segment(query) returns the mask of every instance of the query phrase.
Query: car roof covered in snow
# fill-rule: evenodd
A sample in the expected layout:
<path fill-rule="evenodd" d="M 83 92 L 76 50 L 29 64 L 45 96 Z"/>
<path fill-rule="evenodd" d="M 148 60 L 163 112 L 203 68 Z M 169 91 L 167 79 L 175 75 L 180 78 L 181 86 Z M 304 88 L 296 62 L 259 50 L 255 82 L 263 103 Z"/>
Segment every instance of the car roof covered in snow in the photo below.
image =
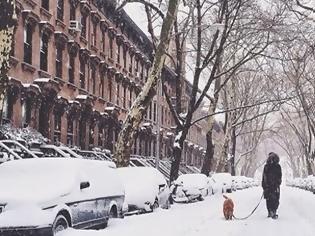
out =
<path fill-rule="evenodd" d="M 31 203 L 41 203 L 60 198 L 62 196 L 67 196 L 69 201 L 80 201 L 80 182 L 90 182 L 90 186 L 85 193 L 85 197 L 89 197 L 92 199 L 96 197 L 101 197 L 111 195 L 124 195 L 124 189 L 115 169 L 108 167 L 104 161 L 90 160 L 70 158 L 34 158 L 7 162 L 0 165 L 0 203 L 18 203 L 22 204 Z"/>

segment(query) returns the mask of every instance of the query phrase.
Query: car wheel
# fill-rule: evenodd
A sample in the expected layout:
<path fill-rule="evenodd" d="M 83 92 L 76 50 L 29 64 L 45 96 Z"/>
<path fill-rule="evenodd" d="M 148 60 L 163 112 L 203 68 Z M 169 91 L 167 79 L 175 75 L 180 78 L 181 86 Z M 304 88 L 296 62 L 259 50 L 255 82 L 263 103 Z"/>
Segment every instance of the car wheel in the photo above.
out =
<path fill-rule="evenodd" d="M 61 214 L 58 214 L 53 224 L 52 231 L 53 229 L 53 235 L 55 235 L 61 231 L 65 230 L 65 229 L 69 228 L 69 223 L 65 216 Z"/>
<path fill-rule="evenodd" d="M 203 201 L 204 200 L 201 194 L 200 196 L 198 196 L 197 200 L 199 201 Z"/>
<path fill-rule="evenodd" d="M 112 206 L 110 210 L 109 217 L 110 218 L 117 218 L 118 217 L 117 210 L 116 206 Z"/>
<path fill-rule="evenodd" d="M 152 211 L 153 211 L 159 207 L 158 199 L 155 199 L 155 201 L 152 206 Z"/>

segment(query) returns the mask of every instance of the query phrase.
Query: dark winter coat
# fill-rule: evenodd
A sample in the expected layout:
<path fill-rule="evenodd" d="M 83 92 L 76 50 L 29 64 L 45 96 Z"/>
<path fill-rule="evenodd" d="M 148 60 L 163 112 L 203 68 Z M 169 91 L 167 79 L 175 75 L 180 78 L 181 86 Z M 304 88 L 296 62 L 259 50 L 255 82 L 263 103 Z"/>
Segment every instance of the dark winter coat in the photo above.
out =
<path fill-rule="evenodd" d="M 271 194 L 276 193 L 280 193 L 280 187 L 282 180 L 282 174 L 281 167 L 279 164 L 279 159 L 278 155 L 274 153 L 270 153 L 266 164 L 264 168 L 263 174 L 262 185 L 264 192 L 264 196 L 267 200 Z"/>

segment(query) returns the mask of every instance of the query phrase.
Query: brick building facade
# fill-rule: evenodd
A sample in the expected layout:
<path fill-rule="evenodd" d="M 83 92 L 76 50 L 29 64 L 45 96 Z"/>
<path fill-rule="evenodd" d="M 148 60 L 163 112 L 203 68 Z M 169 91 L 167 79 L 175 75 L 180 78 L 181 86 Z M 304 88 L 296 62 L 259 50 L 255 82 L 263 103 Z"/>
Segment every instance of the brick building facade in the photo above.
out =
<path fill-rule="evenodd" d="M 133 101 L 139 93 L 147 78 L 152 59 L 152 45 L 146 36 L 130 18 L 125 12 L 115 13 L 115 1 L 81 0 L 16 0 L 18 20 L 15 30 L 15 38 L 11 58 L 11 68 L 9 72 L 9 87 L 2 118 L 17 127 L 24 127 L 29 126 L 39 131 L 53 143 L 59 142 L 84 149 L 99 147 L 112 150 L 122 123 Z M 148 109 L 145 121 L 139 130 L 132 154 L 144 156 L 156 156 L 156 149 L 157 119 L 160 118 L 161 130 L 161 158 L 170 157 L 173 135 L 172 130 L 173 122 L 165 99 L 161 96 L 159 107 L 155 96 Z M 168 90 L 172 93 L 172 72 L 168 69 L 164 69 L 162 75 L 166 77 Z"/>

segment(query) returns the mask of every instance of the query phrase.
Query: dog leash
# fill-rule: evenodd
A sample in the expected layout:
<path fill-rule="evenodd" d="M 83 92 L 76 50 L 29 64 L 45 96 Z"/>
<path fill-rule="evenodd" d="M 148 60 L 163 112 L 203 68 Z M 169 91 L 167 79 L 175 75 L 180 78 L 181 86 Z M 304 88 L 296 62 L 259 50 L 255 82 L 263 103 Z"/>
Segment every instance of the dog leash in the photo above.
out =
<path fill-rule="evenodd" d="M 233 216 L 233 218 L 237 220 L 244 220 L 248 218 L 252 215 L 253 215 L 253 214 L 257 209 L 261 202 L 263 198 L 264 194 L 263 193 L 257 205 L 248 216 L 241 218 L 235 217 L 234 213 Z"/>

